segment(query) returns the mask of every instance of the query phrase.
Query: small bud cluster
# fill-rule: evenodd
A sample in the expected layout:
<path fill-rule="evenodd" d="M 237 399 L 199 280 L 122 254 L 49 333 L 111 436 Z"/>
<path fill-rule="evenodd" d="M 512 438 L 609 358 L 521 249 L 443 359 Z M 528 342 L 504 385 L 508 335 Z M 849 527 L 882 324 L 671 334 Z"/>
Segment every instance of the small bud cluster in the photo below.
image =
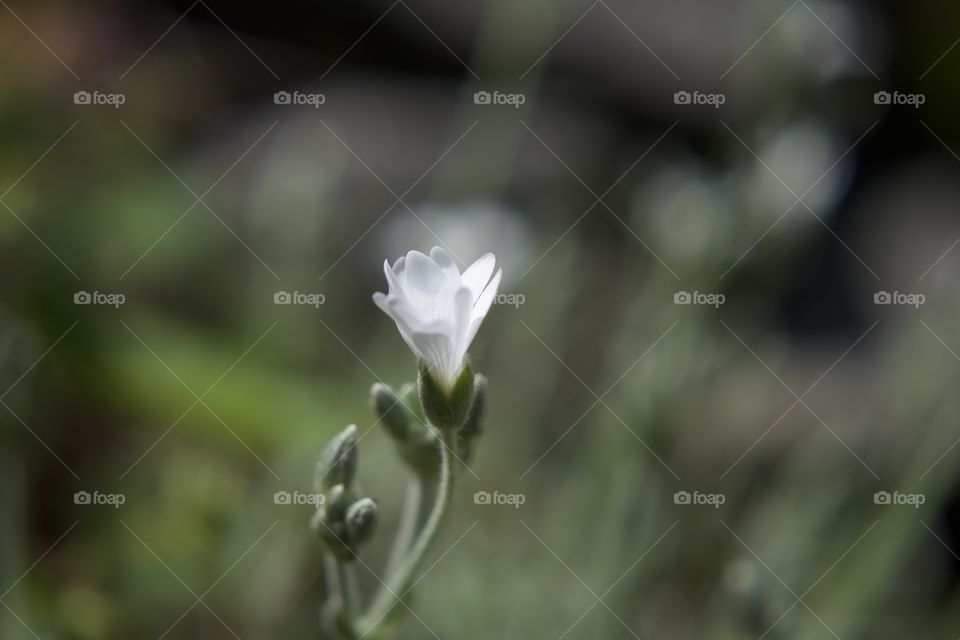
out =
<path fill-rule="evenodd" d="M 355 425 L 350 425 L 331 440 L 321 455 L 315 470 L 315 491 L 325 497 L 311 520 L 311 527 L 332 553 L 342 560 L 349 560 L 355 557 L 358 547 L 371 538 L 377 522 L 377 504 L 371 498 L 360 496 L 355 482 L 357 466 L 357 430 Z"/>
<path fill-rule="evenodd" d="M 371 388 L 371 399 L 374 411 L 379 420 L 396 444 L 400 456 L 409 467 L 421 478 L 430 478 L 436 475 L 439 467 L 439 438 L 436 432 L 428 426 L 419 408 L 414 387 L 410 384 L 404 385 L 397 393 L 386 384 L 378 383 Z"/>
<path fill-rule="evenodd" d="M 421 366 L 417 388 L 409 383 L 396 392 L 386 384 L 378 383 L 371 388 L 371 401 L 378 420 L 397 445 L 400 456 L 416 475 L 425 480 L 435 479 L 439 469 L 441 439 L 446 438 L 455 448 L 456 459 L 465 464 L 471 456 L 473 442 L 480 432 L 486 381 L 482 375 L 475 375 L 466 364 L 450 390 L 439 384 L 425 367 Z M 312 529 L 328 549 L 340 560 L 349 560 L 355 557 L 359 546 L 371 539 L 377 522 L 378 506 L 374 500 L 361 494 L 356 483 L 358 454 L 357 447 L 358 435 L 356 425 L 350 425 L 329 442 L 317 462 L 315 473 L 315 493 L 325 496 L 311 520 Z"/>
<path fill-rule="evenodd" d="M 428 478 L 437 473 L 440 438 L 446 434 L 454 445 L 457 460 L 466 464 L 471 457 L 473 441 L 480 435 L 486 384 L 486 378 L 480 374 L 474 375 L 467 364 L 450 391 L 445 390 L 425 367 L 421 366 L 417 388 L 407 384 L 396 393 L 386 384 L 375 384 L 371 390 L 372 403 L 379 420 L 396 443 L 401 456 L 418 475 Z M 440 436 L 432 426 L 440 430 Z"/>

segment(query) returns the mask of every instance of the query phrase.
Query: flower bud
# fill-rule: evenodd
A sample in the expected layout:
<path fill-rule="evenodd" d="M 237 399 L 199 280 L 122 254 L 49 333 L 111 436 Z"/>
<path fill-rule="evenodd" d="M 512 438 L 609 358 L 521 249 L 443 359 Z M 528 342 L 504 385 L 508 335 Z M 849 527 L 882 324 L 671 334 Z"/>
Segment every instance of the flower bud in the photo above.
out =
<path fill-rule="evenodd" d="M 378 505 L 370 498 L 362 498 L 349 506 L 346 511 L 345 522 L 350 544 L 357 545 L 364 543 L 372 537 L 375 529 L 378 517 Z"/>
<path fill-rule="evenodd" d="M 346 512 L 351 501 L 348 490 L 343 484 L 338 484 L 330 489 L 323 506 L 316 512 L 311 520 L 311 528 L 333 554 L 342 559 L 348 559 L 354 557 L 350 544 L 349 535 L 345 521 Z"/>
<path fill-rule="evenodd" d="M 351 486 L 356 473 L 357 461 L 357 454 L 356 447 L 358 438 L 356 426 L 350 425 L 331 440 L 322 453 L 315 468 L 315 489 L 317 493 L 323 493 L 327 489 L 339 484 Z"/>
<path fill-rule="evenodd" d="M 395 440 L 402 441 L 407 437 L 409 430 L 409 413 L 402 400 L 387 384 L 375 383 L 372 387 L 370 393 L 374 411 L 380 421 Z"/>
<path fill-rule="evenodd" d="M 425 416 L 431 424 L 442 430 L 454 430 L 463 425 L 467 417 L 473 401 L 474 393 L 474 379 L 472 371 L 469 365 L 465 364 L 458 375 L 451 388 L 447 389 L 437 381 L 433 374 L 421 363 L 419 379 L 419 395 Z"/>
<path fill-rule="evenodd" d="M 325 499 L 323 509 L 326 514 L 326 518 L 331 521 L 343 521 L 347 509 L 352 500 L 351 494 L 343 484 L 337 484 L 331 488 Z"/>
<path fill-rule="evenodd" d="M 402 399 L 405 405 L 413 419 L 422 423 L 426 421 L 419 398 L 419 390 L 417 384 L 408 382 L 402 385 L 397 392 L 398 396 Z"/>
<path fill-rule="evenodd" d="M 426 425 L 424 417 L 416 409 L 421 408 L 416 398 L 416 386 L 408 383 L 404 385 L 395 393 L 388 385 L 377 383 L 371 389 L 371 397 L 376 414 L 394 440 L 401 458 L 419 475 L 428 479 L 437 473 L 439 440 L 434 429 Z"/>
<path fill-rule="evenodd" d="M 402 457 L 413 470 L 423 479 L 431 479 L 437 475 L 439 468 L 441 443 L 437 430 L 418 421 L 413 423 L 407 440 L 400 446 L 399 450 Z"/>

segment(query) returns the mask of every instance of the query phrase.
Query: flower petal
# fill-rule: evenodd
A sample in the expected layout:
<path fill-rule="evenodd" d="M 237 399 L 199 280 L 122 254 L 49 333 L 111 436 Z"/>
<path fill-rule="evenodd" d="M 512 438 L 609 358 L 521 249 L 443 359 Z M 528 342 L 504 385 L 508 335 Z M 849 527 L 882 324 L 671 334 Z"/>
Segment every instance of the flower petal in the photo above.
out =
<path fill-rule="evenodd" d="M 502 276 L 502 269 L 498 269 L 496 273 L 483 290 L 480 295 L 473 304 L 472 313 L 474 319 L 478 317 L 482 319 L 488 312 L 497 293 Z"/>
<path fill-rule="evenodd" d="M 459 287 L 461 283 L 461 274 L 455 262 L 448 252 L 443 248 L 439 246 L 434 246 L 430 252 L 430 257 L 440 268 L 447 279 L 448 284 L 455 287 Z"/>
<path fill-rule="evenodd" d="M 462 286 L 455 292 L 453 300 L 452 327 L 454 339 L 454 351 L 451 355 L 454 361 L 453 372 L 454 378 L 459 372 L 460 366 L 469 346 L 469 332 L 473 317 L 473 304 L 472 293 L 467 287 Z"/>
<path fill-rule="evenodd" d="M 463 272 L 462 277 L 462 283 L 472 291 L 474 303 L 477 300 L 489 282 L 496 263 L 496 259 L 493 253 L 487 253 L 478 259 Z"/>
<path fill-rule="evenodd" d="M 455 347 L 448 332 L 442 331 L 440 332 L 416 332 L 411 337 L 414 347 L 414 351 L 419 354 L 429 370 L 445 385 L 450 385 L 455 375 L 451 364 L 454 360 L 453 355 Z"/>
<path fill-rule="evenodd" d="M 372 297 L 375 304 L 383 311 L 392 317 L 392 313 L 389 307 L 387 302 L 388 298 L 384 293 L 380 292 L 375 292 Z"/>
<path fill-rule="evenodd" d="M 470 345 L 489 310 L 495 298 L 502 276 L 502 268 L 498 270 L 482 293 L 480 297 L 474 304 L 472 310 L 472 315 L 469 328 L 466 335 L 466 349 Z"/>
<path fill-rule="evenodd" d="M 384 310 L 394 321 L 398 330 L 408 347 L 418 358 L 424 358 L 425 354 L 421 352 L 413 338 L 414 333 L 426 329 L 414 314 L 413 310 L 405 300 L 397 297 L 387 296 L 384 301 L 386 306 Z M 435 330 L 437 326 L 429 328 Z M 380 305 L 375 297 L 375 302 Z"/>
<path fill-rule="evenodd" d="M 436 295 L 440 293 L 446 283 L 446 279 L 439 265 L 422 253 L 415 251 L 410 251 L 406 257 L 402 280 L 407 294 L 412 297 L 415 292 L 424 296 Z"/>
<path fill-rule="evenodd" d="M 388 293 L 377 292 L 373 296 L 374 303 L 394 321 L 401 336 L 412 352 L 446 385 L 452 385 L 459 374 L 471 342 L 495 298 L 502 275 L 501 269 L 491 278 L 497 260 L 492 253 L 481 257 L 462 274 L 450 254 L 441 247 L 433 247 L 429 256 L 413 250 L 392 264 L 385 260 L 384 270 L 388 285 Z"/>

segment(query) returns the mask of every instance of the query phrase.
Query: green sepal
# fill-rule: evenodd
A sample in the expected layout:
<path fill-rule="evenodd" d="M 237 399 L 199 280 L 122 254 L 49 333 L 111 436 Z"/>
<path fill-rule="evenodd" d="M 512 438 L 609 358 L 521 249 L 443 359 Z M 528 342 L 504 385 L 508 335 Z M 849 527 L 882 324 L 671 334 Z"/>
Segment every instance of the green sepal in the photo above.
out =
<path fill-rule="evenodd" d="M 356 474 L 357 464 L 357 445 L 358 437 L 356 425 L 350 425 L 332 439 L 321 454 L 315 468 L 315 477 L 314 488 L 317 493 L 324 493 L 332 487 L 339 484 L 351 487 Z"/>
<path fill-rule="evenodd" d="M 399 452 L 406 463 L 423 479 L 431 479 L 436 477 L 439 470 L 441 441 L 436 430 L 419 421 L 412 424 L 409 436 L 406 442 L 402 443 L 399 448 Z"/>
<path fill-rule="evenodd" d="M 457 433 L 458 454 L 463 464 L 468 464 L 472 456 L 473 444 L 476 438 L 483 433 L 482 422 L 484 412 L 487 380 L 485 376 L 478 374 L 474 377 L 474 396 L 472 405 L 465 421 Z"/>
<path fill-rule="evenodd" d="M 469 364 L 465 364 L 451 388 L 447 389 L 440 383 L 436 379 L 422 362 L 418 378 L 420 400 L 425 415 L 430 424 L 442 430 L 455 430 L 464 424 L 473 402 L 474 392 L 474 377 Z"/>
<path fill-rule="evenodd" d="M 374 411 L 378 419 L 384 426 L 388 433 L 397 441 L 403 441 L 407 438 L 410 428 L 410 414 L 402 399 L 387 385 L 382 383 L 375 383 L 371 388 L 370 395 Z"/>
<path fill-rule="evenodd" d="M 378 519 L 378 506 L 375 501 L 367 497 L 352 503 L 347 509 L 345 516 L 345 523 L 350 545 L 355 547 L 368 541 L 372 536 L 375 530 Z"/>
<path fill-rule="evenodd" d="M 407 382 L 396 392 L 384 383 L 376 383 L 371 387 L 370 396 L 375 414 L 395 443 L 401 457 L 413 471 L 422 477 L 429 478 L 436 475 L 439 459 L 439 440 L 435 430 L 426 425 L 416 393 L 416 385 Z"/>
<path fill-rule="evenodd" d="M 354 557 L 349 534 L 345 520 L 348 507 L 353 501 L 349 491 L 342 483 L 331 488 L 325 498 L 324 504 L 315 514 L 311 522 L 311 527 L 325 545 L 334 555 L 343 560 L 348 560 Z"/>
<path fill-rule="evenodd" d="M 418 385 L 413 383 L 408 382 L 401 386 L 397 393 L 402 400 L 412 416 L 418 421 L 422 423 L 426 421 L 419 398 L 419 392 Z"/>

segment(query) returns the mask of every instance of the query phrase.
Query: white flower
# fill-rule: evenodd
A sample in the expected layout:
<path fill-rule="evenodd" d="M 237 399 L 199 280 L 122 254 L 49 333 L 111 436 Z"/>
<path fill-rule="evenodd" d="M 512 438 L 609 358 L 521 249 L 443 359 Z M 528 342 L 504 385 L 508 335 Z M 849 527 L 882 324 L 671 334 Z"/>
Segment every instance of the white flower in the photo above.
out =
<path fill-rule="evenodd" d="M 391 265 L 385 260 L 384 268 L 389 288 L 388 294 L 378 292 L 373 295 L 374 302 L 394 320 L 403 339 L 416 356 L 423 361 L 436 379 L 448 389 L 452 387 L 463 366 L 466 353 L 496 295 L 502 273 L 500 269 L 494 274 L 496 259 L 493 253 L 485 254 L 461 273 L 450 255 L 441 247 L 434 247 L 428 256 L 416 251 L 411 251 Z"/>

